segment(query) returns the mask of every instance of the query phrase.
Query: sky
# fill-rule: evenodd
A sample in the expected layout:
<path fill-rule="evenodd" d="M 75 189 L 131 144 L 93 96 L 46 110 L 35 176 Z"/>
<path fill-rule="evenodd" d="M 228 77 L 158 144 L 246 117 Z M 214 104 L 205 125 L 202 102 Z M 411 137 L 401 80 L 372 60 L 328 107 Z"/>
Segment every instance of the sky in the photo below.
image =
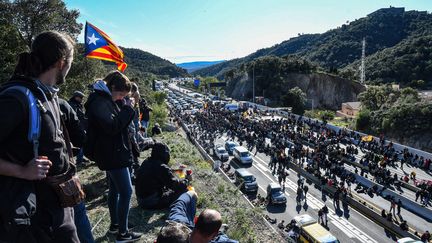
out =
<path fill-rule="evenodd" d="M 398 7 L 404 7 L 408 10 L 432 11 L 432 0 L 281 0 L 102 0 L 65 0 L 68 9 L 77 9 L 81 12 L 78 21 L 84 24 L 88 21 L 109 35 L 117 45 L 132 48 L 138 48 L 176 63 L 199 61 L 227 60 L 245 56 L 259 49 L 269 47 L 296 36 L 300 33 L 322 33 L 328 30 L 333 29 L 347 22 L 361 18 L 378 9 L 391 6 Z M 79 41 L 84 43 L 84 33 L 80 34 Z"/>

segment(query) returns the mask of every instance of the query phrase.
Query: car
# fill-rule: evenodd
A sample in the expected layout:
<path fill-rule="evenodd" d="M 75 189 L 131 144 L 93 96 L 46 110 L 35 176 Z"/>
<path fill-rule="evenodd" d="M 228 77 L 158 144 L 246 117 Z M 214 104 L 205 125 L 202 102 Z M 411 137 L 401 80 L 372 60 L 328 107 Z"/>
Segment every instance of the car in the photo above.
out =
<path fill-rule="evenodd" d="M 415 240 L 409 237 L 406 237 L 404 238 L 399 239 L 398 238 L 397 243 L 421 243 L 423 242 L 419 240 Z"/>
<path fill-rule="evenodd" d="M 242 146 L 236 146 L 238 147 L 234 147 L 233 154 L 235 159 L 239 161 L 241 164 L 246 165 L 251 165 L 253 161 L 251 154 L 247 149 Z"/>
<path fill-rule="evenodd" d="M 234 174 L 235 176 L 235 184 L 240 186 L 240 189 L 246 192 L 257 192 L 258 190 L 258 184 L 257 184 L 255 176 L 244 168 L 239 168 L 241 169 L 236 169 Z"/>
<path fill-rule="evenodd" d="M 215 155 L 217 158 L 223 162 L 224 162 L 228 161 L 229 157 L 229 155 L 225 148 L 221 145 L 220 144 L 216 145 L 214 149 Z"/>
<path fill-rule="evenodd" d="M 225 144 L 225 148 L 227 151 L 229 155 L 233 155 L 233 151 L 236 146 L 239 146 L 239 144 L 233 141 L 226 141 Z"/>
<path fill-rule="evenodd" d="M 307 214 L 296 216 L 295 215 L 294 220 L 296 224 L 300 229 L 300 233 L 299 242 L 305 242 L 328 243 L 340 243 L 340 241 L 327 230 L 312 217 Z"/>
<path fill-rule="evenodd" d="M 272 204 L 282 205 L 286 205 L 287 201 L 285 194 L 284 194 L 280 185 L 276 183 L 270 183 L 267 187 L 267 197 L 269 201 L 269 204 L 274 205 Z"/>
<path fill-rule="evenodd" d="M 234 112 L 239 110 L 239 108 L 238 104 L 226 104 L 224 107 L 225 109 L 229 111 Z"/>

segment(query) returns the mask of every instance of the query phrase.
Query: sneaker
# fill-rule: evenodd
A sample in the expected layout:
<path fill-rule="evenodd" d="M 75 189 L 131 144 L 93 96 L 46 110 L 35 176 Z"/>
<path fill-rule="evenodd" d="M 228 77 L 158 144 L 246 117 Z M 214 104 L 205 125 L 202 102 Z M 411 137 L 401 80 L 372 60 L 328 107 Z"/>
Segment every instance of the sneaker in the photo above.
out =
<path fill-rule="evenodd" d="M 142 235 L 141 233 L 137 233 L 130 231 L 127 232 L 123 234 L 121 233 L 118 234 L 116 239 L 116 243 L 122 243 L 133 242 L 137 241 L 141 239 Z"/>
<path fill-rule="evenodd" d="M 108 233 L 113 234 L 117 234 L 119 230 L 119 225 L 117 224 L 113 225 L 110 225 L 108 232 Z M 130 223 L 128 223 L 128 229 L 130 230 L 136 227 L 135 226 L 135 225 Z"/>

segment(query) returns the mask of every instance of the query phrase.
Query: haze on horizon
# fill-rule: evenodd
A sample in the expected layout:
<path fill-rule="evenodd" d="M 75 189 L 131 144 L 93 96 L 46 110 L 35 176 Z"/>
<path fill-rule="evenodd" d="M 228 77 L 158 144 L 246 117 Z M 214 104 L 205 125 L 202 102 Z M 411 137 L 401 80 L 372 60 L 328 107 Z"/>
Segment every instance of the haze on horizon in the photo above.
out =
<path fill-rule="evenodd" d="M 391 6 L 398 7 L 404 7 L 408 10 L 432 11 L 432 1 L 422 0 L 355 0 L 351 1 L 335 0 L 268 0 L 264 1 L 256 0 L 188 0 L 132 1 L 134 0 L 118 1 L 110 0 L 104 1 L 66 0 L 67 7 L 80 10 L 79 22 L 84 23 L 88 21 L 104 31 L 119 45 L 131 48 L 138 48 L 177 63 L 200 61 L 228 60 L 245 56 L 259 49 L 269 47 L 296 36 L 300 33 L 322 33 L 346 23 L 361 18 L 378 9 Z M 83 32 L 79 37 L 79 41 L 83 43 Z"/>

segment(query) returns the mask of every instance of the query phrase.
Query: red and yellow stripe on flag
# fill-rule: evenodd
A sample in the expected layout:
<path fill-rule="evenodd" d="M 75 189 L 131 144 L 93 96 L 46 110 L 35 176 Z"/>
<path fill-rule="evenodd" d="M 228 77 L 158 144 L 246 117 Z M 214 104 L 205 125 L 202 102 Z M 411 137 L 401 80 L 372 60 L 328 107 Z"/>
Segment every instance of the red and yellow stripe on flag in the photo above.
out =
<path fill-rule="evenodd" d="M 107 34 L 93 25 L 87 22 L 85 32 L 85 39 L 86 57 L 91 58 L 114 62 L 117 64 L 119 70 L 123 72 L 126 69 L 127 65 L 124 61 L 124 56 L 123 52 L 111 39 Z"/>

